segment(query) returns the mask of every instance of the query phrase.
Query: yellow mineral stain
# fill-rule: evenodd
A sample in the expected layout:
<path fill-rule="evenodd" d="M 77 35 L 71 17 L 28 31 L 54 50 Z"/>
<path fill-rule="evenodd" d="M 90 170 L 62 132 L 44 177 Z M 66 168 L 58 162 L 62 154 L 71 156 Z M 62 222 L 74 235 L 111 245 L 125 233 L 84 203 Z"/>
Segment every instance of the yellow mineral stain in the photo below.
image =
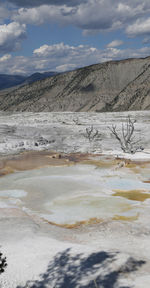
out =
<path fill-rule="evenodd" d="M 73 229 L 78 228 L 83 225 L 89 225 L 102 223 L 104 220 L 96 218 L 90 218 L 90 219 L 82 221 L 79 221 L 73 224 L 60 224 L 46 220 L 47 219 L 42 219 L 46 222 L 51 225 L 63 228 L 69 229 Z"/>
<path fill-rule="evenodd" d="M 138 215 L 132 216 L 128 216 L 116 215 L 111 219 L 114 220 L 119 221 L 117 220 L 122 221 L 136 221 L 138 219 L 139 215 L 139 213 L 136 214 Z"/>
<path fill-rule="evenodd" d="M 125 190 L 127 191 L 123 190 L 113 190 L 115 193 L 114 192 L 113 196 L 117 196 L 126 198 L 130 200 L 144 202 L 142 201 L 146 201 L 145 200 L 150 198 L 150 193 L 145 193 L 148 191 L 140 190 Z"/>
<path fill-rule="evenodd" d="M 126 162 L 125 165 L 126 168 L 137 168 L 137 164 L 135 163 L 129 162 L 131 163 Z"/>
<path fill-rule="evenodd" d="M 140 173 L 140 169 L 141 169 L 139 162 L 137 163 L 138 162 L 133 162 L 125 160 L 125 168 L 130 169 L 133 173 L 138 174 Z"/>
<path fill-rule="evenodd" d="M 80 163 L 84 164 L 89 165 L 94 165 L 99 168 L 110 168 L 118 164 L 118 161 L 114 159 L 115 160 L 108 160 L 110 161 L 106 160 L 86 160 Z"/>
<path fill-rule="evenodd" d="M 125 165 L 124 167 L 130 169 L 131 169 L 132 172 L 136 173 L 140 173 L 141 169 L 143 170 L 144 169 L 150 168 L 150 162 L 148 161 L 134 161 L 127 159 L 122 160 L 124 161 Z M 120 160 L 120 158 L 117 159 Z"/>
<path fill-rule="evenodd" d="M 140 173 L 140 168 L 137 164 L 133 163 L 126 163 L 125 166 L 125 168 L 130 169 L 133 173 L 138 174 Z"/>
<path fill-rule="evenodd" d="M 10 174 L 15 172 L 15 170 L 13 168 L 9 167 L 5 167 L 4 169 L 0 169 L 0 177 Z"/>
<path fill-rule="evenodd" d="M 130 168 L 133 173 L 138 174 L 139 174 L 141 170 L 139 170 L 141 169 L 137 167 L 135 168 Z"/>

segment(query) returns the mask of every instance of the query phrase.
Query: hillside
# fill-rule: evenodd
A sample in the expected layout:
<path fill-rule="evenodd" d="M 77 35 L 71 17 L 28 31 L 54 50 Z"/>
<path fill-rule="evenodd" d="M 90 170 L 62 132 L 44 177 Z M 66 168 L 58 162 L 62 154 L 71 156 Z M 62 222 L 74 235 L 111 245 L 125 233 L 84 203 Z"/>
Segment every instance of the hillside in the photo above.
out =
<path fill-rule="evenodd" d="M 90 66 L 73 71 L 61 74 L 20 87 L 3 95 L 0 96 L 0 104 L 1 110 L 10 111 L 31 111 L 35 112 L 46 111 L 95 111 L 99 112 L 106 111 L 116 111 L 150 109 L 150 57 L 140 59 L 130 59 L 103 63 Z"/>
<path fill-rule="evenodd" d="M 137 77 L 134 81 L 132 81 L 116 96 L 111 106 L 111 110 L 115 111 L 130 110 L 150 110 L 150 63 L 147 63 L 147 64 L 143 70 Z"/>

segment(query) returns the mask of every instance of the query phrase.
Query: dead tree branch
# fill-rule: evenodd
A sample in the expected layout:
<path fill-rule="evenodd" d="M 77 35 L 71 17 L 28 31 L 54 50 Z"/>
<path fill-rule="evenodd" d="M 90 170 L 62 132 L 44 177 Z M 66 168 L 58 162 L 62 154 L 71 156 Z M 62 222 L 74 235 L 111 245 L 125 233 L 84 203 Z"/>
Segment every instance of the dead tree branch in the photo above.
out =
<path fill-rule="evenodd" d="M 122 122 L 122 127 L 121 136 L 116 130 L 116 126 L 114 125 L 111 126 L 113 127 L 109 127 L 110 130 L 115 137 L 119 142 L 122 150 L 126 153 L 135 153 L 138 151 L 142 151 L 143 149 L 143 147 L 138 145 L 140 142 L 140 140 L 135 140 L 134 131 L 135 133 L 135 126 L 136 120 L 131 120 L 130 116 L 128 116 L 127 119 L 126 124 L 123 124 Z"/>
<path fill-rule="evenodd" d="M 96 138 L 100 140 L 101 140 L 100 137 L 101 139 L 101 135 L 98 130 L 93 127 L 93 124 L 91 127 L 87 128 L 86 129 L 86 133 L 84 135 L 89 141 L 90 142 L 94 141 L 95 139 L 96 141 Z"/>

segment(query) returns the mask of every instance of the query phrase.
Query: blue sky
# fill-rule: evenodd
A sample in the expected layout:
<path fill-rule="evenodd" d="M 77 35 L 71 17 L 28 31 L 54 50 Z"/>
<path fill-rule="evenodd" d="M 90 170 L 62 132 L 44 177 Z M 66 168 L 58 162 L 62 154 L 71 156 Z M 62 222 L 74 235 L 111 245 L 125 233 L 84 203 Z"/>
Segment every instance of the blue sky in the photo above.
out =
<path fill-rule="evenodd" d="M 61 72 L 101 62 L 136 57 L 145 57 L 150 55 L 150 0 L 0 0 L 0 73 L 15 74 L 31 74 L 35 72 L 54 71 Z"/>

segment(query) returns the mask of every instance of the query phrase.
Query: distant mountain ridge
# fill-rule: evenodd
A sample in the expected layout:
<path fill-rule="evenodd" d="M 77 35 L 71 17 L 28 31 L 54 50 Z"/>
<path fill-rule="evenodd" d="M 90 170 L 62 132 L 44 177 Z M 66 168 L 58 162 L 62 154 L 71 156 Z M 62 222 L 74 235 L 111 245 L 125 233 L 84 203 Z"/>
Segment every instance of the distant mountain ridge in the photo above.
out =
<path fill-rule="evenodd" d="M 0 74 L 0 90 L 11 88 L 11 87 L 16 86 L 21 84 L 25 81 L 27 77 L 18 75 L 14 75 Z"/>
<path fill-rule="evenodd" d="M 52 77 L 58 74 L 57 72 L 47 72 L 41 73 L 37 72 L 31 75 L 32 76 L 27 77 L 23 84 L 29 84 L 34 82 L 37 81 L 44 79 L 48 77 Z"/>
<path fill-rule="evenodd" d="M 0 74 L 0 90 L 6 89 L 23 84 L 23 85 L 32 83 L 39 80 L 44 79 L 48 77 L 51 77 L 58 74 L 57 72 L 50 72 L 38 73 L 38 72 L 28 76 L 14 75 Z"/>
<path fill-rule="evenodd" d="M 72 71 L 57 75 L 28 84 L 8 92 L 0 95 L 0 109 L 6 111 L 26 111 L 39 112 L 46 111 L 44 112 L 53 111 L 92 111 L 101 112 L 108 111 L 143 110 L 150 110 L 150 57 L 145 58 L 121 60 L 119 61 L 113 61 L 89 66 Z"/>

